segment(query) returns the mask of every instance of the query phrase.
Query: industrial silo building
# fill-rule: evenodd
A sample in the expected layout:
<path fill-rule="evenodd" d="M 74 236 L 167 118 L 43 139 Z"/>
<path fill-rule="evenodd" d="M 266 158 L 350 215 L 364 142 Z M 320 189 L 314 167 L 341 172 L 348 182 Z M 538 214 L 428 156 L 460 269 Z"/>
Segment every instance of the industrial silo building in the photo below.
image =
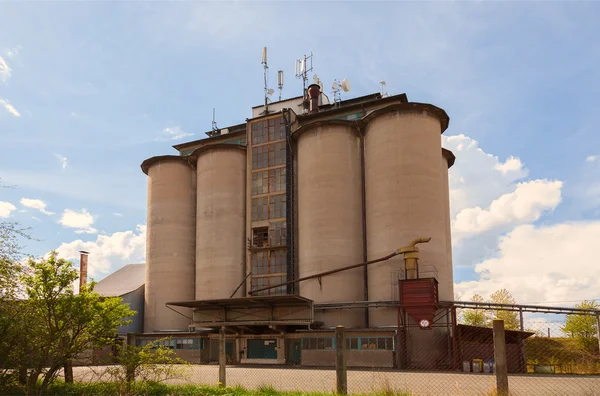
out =
<path fill-rule="evenodd" d="M 229 331 L 227 352 L 232 362 L 270 364 L 334 365 L 334 326 L 343 325 L 347 328 L 348 366 L 362 367 L 451 367 L 450 345 L 455 324 L 446 303 L 453 299 L 452 262 L 449 209 L 448 170 L 455 160 L 453 154 L 441 147 L 441 136 L 450 121 L 445 111 L 431 104 L 409 102 L 405 94 L 390 96 L 376 94 L 330 103 L 315 85 L 310 85 L 303 96 L 255 107 L 245 123 L 210 131 L 207 138 L 176 145 L 179 155 L 149 158 L 141 165 L 149 179 L 144 333 L 140 342 L 169 332 L 188 360 L 207 363 L 216 359 L 216 332 L 223 327 Z M 427 348 L 428 353 L 415 353 L 420 347 Z"/>

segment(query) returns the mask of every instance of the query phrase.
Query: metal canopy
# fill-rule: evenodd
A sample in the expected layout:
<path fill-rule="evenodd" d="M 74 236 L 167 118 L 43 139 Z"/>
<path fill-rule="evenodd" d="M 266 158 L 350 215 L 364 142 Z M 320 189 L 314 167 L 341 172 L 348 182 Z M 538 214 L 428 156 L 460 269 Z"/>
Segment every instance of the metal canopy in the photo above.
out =
<path fill-rule="evenodd" d="M 278 296 L 262 296 L 250 297 L 234 298 L 207 300 L 197 300 L 178 302 L 168 302 L 167 305 L 177 306 L 191 308 L 210 307 L 214 308 L 233 307 L 239 308 L 246 307 L 250 308 L 261 307 L 269 307 L 275 305 L 281 306 L 286 305 L 308 304 L 312 305 L 312 300 L 302 297 L 294 295 L 280 295 Z"/>
<path fill-rule="evenodd" d="M 197 327 L 243 326 L 277 326 L 300 325 L 310 325 L 314 320 L 313 301 L 299 296 L 291 295 L 283 295 L 279 296 L 265 296 L 210 300 L 201 300 L 166 303 L 172 306 L 184 307 L 193 309 L 193 323 Z"/>

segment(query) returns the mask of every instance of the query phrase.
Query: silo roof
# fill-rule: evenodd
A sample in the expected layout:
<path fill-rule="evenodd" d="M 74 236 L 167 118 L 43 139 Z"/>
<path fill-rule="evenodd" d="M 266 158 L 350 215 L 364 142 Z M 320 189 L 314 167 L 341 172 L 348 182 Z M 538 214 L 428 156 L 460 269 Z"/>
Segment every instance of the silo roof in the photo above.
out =
<path fill-rule="evenodd" d="M 136 290 L 145 284 L 145 264 L 129 264 L 125 266 L 98 282 L 94 289 L 97 292 L 101 295 L 107 297 L 115 297 L 122 296 Z"/>

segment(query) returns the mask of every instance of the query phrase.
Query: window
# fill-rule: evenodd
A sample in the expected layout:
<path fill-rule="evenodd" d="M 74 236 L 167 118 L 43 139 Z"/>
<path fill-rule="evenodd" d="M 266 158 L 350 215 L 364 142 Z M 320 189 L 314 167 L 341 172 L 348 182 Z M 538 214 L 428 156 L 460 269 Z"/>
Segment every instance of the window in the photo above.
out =
<path fill-rule="evenodd" d="M 321 337 L 317 338 L 302 338 L 302 349 L 311 350 L 329 350 L 333 349 L 334 341 L 332 337 Z"/>
<path fill-rule="evenodd" d="M 285 138 L 285 125 L 282 118 L 278 118 L 270 120 L 269 121 L 269 140 L 272 141 L 280 140 Z"/>
<path fill-rule="evenodd" d="M 252 147 L 252 169 L 258 169 L 265 168 L 269 166 L 268 158 L 269 158 L 269 146 L 260 146 L 258 147 Z"/>
<path fill-rule="evenodd" d="M 269 273 L 268 252 L 264 251 L 258 252 L 252 252 L 252 273 L 256 275 L 261 275 Z"/>
<path fill-rule="evenodd" d="M 270 217 L 271 219 L 284 218 L 286 217 L 286 195 L 277 195 L 269 197 Z"/>
<path fill-rule="evenodd" d="M 269 261 L 270 273 L 286 273 L 286 250 L 274 250 L 269 253 Z"/>
<path fill-rule="evenodd" d="M 286 246 L 286 221 L 280 221 L 278 222 L 271 222 L 269 232 L 269 246 Z"/>
<path fill-rule="evenodd" d="M 262 247 L 266 247 L 269 245 L 269 241 L 268 237 L 269 229 L 268 227 L 258 227 L 252 229 L 252 247 L 258 248 Z"/>
<path fill-rule="evenodd" d="M 393 350 L 393 341 L 392 337 L 358 337 L 360 349 L 365 350 L 365 349 L 374 350 Z"/>
<path fill-rule="evenodd" d="M 252 125 L 252 144 L 255 145 L 267 142 L 268 136 L 267 124 L 264 120 L 263 122 L 259 122 Z"/>
<path fill-rule="evenodd" d="M 253 290 L 260 289 L 265 287 L 274 286 L 284 283 L 286 281 L 285 277 L 279 276 L 274 276 L 270 277 L 253 277 L 251 281 L 251 289 Z M 279 295 L 286 294 L 286 287 L 284 286 L 282 287 L 277 287 L 256 293 L 256 295 Z"/>
<path fill-rule="evenodd" d="M 274 169 L 269 171 L 269 192 L 273 193 L 280 192 L 285 192 L 286 184 L 286 168 L 280 168 Z"/>
<path fill-rule="evenodd" d="M 252 195 L 258 195 L 265 194 L 269 192 L 269 176 L 270 172 L 266 171 L 261 171 L 252 173 Z"/>
<path fill-rule="evenodd" d="M 268 209 L 269 197 L 263 197 L 261 198 L 254 198 L 252 201 L 252 220 L 255 221 L 264 220 L 268 219 L 268 214 L 269 216 Z"/>
<path fill-rule="evenodd" d="M 286 160 L 286 144 L 284 141 L 279 143 L 269 144 L 269 166 L 274 166 L 281 165 L 285 164 Z"/>

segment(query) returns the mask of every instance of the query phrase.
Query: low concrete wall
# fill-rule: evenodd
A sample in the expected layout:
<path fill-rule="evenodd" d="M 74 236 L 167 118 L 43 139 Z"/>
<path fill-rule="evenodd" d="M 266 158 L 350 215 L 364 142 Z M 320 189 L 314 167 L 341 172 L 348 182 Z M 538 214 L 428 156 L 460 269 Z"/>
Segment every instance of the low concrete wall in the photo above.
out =
<path fill-rule="evenodd" d="M 394 366 L 393 355 L 393 351 L 383 350 L 348 350 L 346 353 L 348 367 L 385 367 L 390 368 Z M 335 367 L 335 350 L 302 350 L 301 357 L 301 365 L 305 366 L 324 367 Z"/>

